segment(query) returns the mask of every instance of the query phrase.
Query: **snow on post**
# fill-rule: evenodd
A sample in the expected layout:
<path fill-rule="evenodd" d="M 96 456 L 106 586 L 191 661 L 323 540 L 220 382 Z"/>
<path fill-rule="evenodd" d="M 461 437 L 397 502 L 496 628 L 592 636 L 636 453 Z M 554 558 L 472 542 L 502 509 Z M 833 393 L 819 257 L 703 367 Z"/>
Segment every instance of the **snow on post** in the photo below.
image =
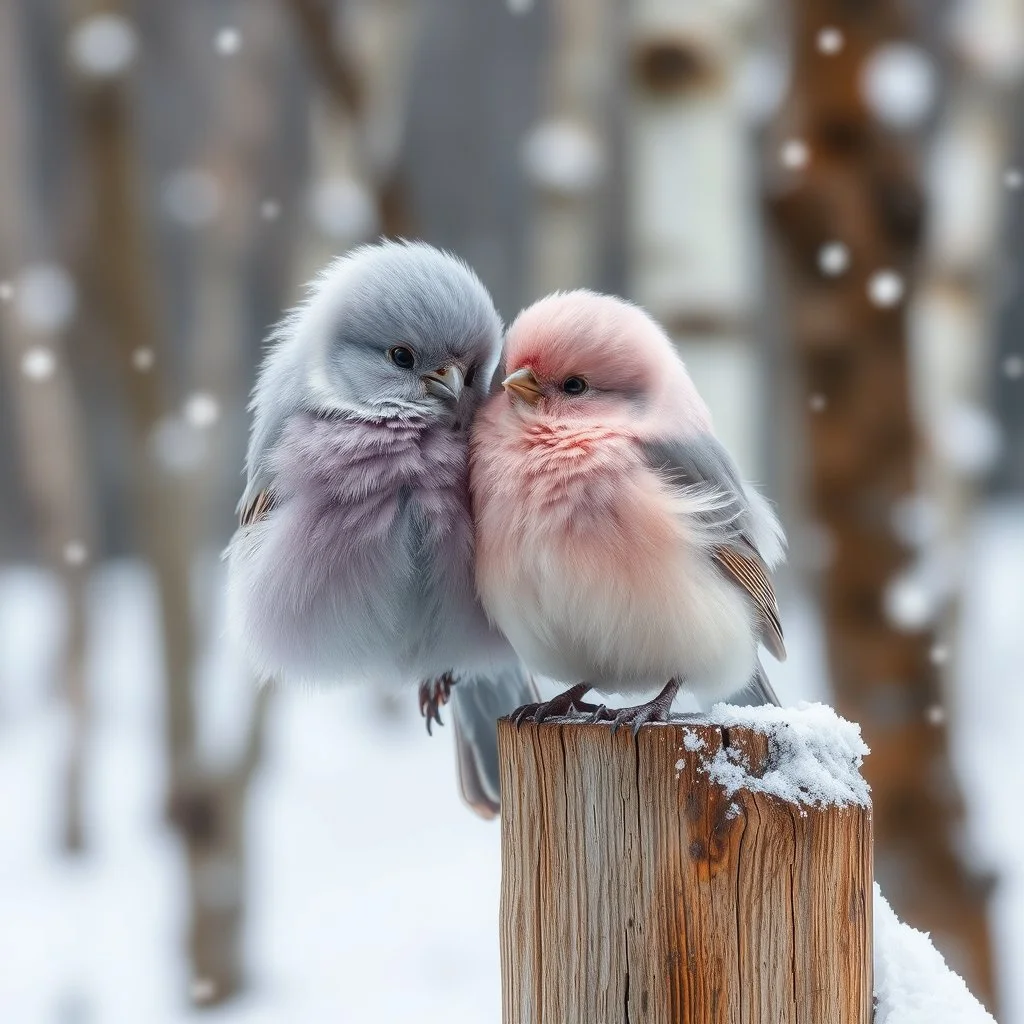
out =
<path fill-rule="evenodd" d="M 639 1020 L 649 1024 L 737 1020 L 752 1024 L 870 1024 L 872 1013 L 872 830 L 869 794 L 858 768 L 866 751 L 858 729 L 819 704 L 791 710 L 717 707 L 709 714 L 642 728 L 635 742 L 629 730 L 569 720 L 513 727 L 506 719 L 499 722 L 503 793 L 501 937 L 503 1024 L 588 1024 Z"/>

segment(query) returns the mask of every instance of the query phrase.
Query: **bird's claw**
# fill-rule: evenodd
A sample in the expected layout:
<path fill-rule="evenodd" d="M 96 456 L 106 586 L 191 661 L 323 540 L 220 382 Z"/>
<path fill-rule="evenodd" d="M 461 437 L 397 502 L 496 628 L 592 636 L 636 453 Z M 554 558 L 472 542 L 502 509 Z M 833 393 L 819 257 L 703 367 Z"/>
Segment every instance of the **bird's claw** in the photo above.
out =
<path fill-rule="evenodd" d="M 612 716 L 611 732 L 614 736 L 622 725 L 632 726 L 632 734 L 635 739 L 641 727 L 650 722 L 668 722 L 673 701 L 679 688 L 678 680 L 672 679 L 655 698 L 644 704 L 621 709 Z"/>
<path fill-rule="evenodd" d="M 551 718 L 562 717 L 581 711 L 591 711 L 596 710 L 594 705 L 586 704 L 579 700 L 589 688 L 581 683 L 548 701 L 524 705 L 512 713 L 510 717 L 511 722 L 518 728 L 526 721 L 531 720 L 539 724 Z"/>
<path fill-rule="evenodd" d="M 444 724 L 439 713 L 440 707 L 445 705 L 449 700 L 454 679 L 450 673 L 446 673 L 436 679 L 422 682 L 419 688 L 419 707 L 421 716 L 425 719 L 428 735 L 432 735 L 432 724 L 436 722 L 440 727 Z"/>

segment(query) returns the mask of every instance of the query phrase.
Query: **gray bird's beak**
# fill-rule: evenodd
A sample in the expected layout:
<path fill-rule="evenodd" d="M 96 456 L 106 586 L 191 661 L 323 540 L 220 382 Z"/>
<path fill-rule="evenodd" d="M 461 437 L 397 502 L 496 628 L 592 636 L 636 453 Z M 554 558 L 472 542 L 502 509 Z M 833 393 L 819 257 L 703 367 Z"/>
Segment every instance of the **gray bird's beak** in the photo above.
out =
<path fill-rule="evenodd" d="M 502 383 L 502 387 L 514 398 L 520 399 L 532 406 L 536 405 L 543 396 L 533 371 L 528 368 L 523 368 L 509 375 Z"/>
<path fill-rule="evenodd" d="M 421 379 L 428 393 L 453 404 L 457 403 L 464 389 L 465 374 L 461 367 L 454 363 L 422 375 Z"/>

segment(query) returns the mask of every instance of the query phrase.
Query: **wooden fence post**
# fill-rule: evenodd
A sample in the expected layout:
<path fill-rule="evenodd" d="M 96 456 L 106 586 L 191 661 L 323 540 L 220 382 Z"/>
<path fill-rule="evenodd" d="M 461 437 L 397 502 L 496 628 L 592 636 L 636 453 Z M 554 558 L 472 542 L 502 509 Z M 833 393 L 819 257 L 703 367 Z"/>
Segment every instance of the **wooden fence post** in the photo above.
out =
<path fill-rule="evenodd" d="M 813 806 L 772 795 L 770 786 L 734 789 L 734 779 L 779 777 L 809 753 L 747 727 L 714 725 L 707 717 L 693 716 L 668 725 L 643 727 L 635 743 L 627 728 L 613 736 L 608 726 L 562 721 L 514 728 L 506 718 L 499 723 L 502 799 L 501 951 L 504 1024 L 870 1024 L 872 1009 L 872 894 L 871 813 L 868 801 Z"/>

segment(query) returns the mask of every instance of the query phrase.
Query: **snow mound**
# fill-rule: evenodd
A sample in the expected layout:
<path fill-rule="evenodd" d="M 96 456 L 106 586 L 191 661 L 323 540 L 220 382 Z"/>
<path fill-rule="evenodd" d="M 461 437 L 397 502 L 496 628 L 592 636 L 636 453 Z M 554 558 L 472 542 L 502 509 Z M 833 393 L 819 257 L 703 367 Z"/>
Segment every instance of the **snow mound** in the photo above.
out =
<path fill-rule="evenodd" d="M 831 708 L 823 704 L 802 702 L 792 709 L 772 706 L 742 707 L 720 703 L 713 706 L 708 716 L 711 723 L 725 728 L 743 727 L 768 737 L 770 756 L 768 769 L 760 776 L 753 774 L 736 748 L 722 747 L 708 766 L 709 775 L 731 795 L 741 789 L 770 795 L 789 802 L 807 805 L 870 805 L 870 789 L 859 772 L 864 756 L 870 752 L 862 738 L 859 726 L 843 719 Z"/>
<path fill-rule="evenodd" d="M 882 895 L 877 884 L 874 888 L 874 964 L 875 1024 L 995 1024 L 995 1020 L 972 995 L 963 980 L 949 969 L 927 935 L 901 922 Z"/>

